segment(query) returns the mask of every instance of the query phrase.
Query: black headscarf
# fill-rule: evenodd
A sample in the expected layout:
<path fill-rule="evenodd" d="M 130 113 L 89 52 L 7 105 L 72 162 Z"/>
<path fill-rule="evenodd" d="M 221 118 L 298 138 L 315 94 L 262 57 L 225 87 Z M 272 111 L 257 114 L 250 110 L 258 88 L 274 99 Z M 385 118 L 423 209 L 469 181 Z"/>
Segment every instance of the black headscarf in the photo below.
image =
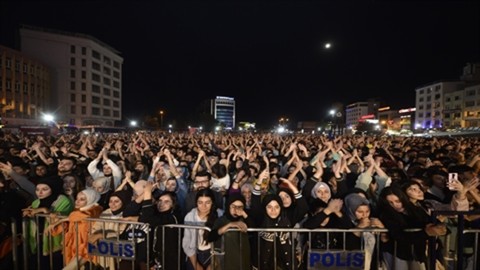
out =
<path fill-rule="evenodd" d="M 226 202 L 225 209 L 225 213 L 224 215 L 231 221 L 237 221 L 241 219 L 241 217 L 233 217 L 230 213 L 230 206 L 233 202 L 237 201 L 241 201 L 245 207 L 246 203 L 245 198 L 240 194 L 233 194 L 229 196 Z"/>
<path fill-rule="evenodd" d="M 43 199 L 39 199 L 40 201 L 38 208 L 47 207 L 45 208 L 50 208 L 53 203 L 58 197 L 63 191 L 63 181 L 60 176 L 56 175 L 40 178 L 37 184 L 44 184 L 50 187 L 51 191 L 51 195 Z"/>
<path fill-rule="evenodd" d="M 264 213 L 266 219 L 272 219 L 268 216 L 266 208 L 268 204 L 272 201 L 276 201 L 283 210 L 283 206 L 281 198 L 278 195 L 274 194 L 268 194 L 263 198 L 262 203 L 262 209 Z M 279 215 L 276 219 L 277 219 L 281 216 Z"/>
<path fill-rule="evenodd" d="M 119 198 L 120 199 L 122 203 L 122 207 L 116 211 L 112 211 L 112 212 L 113 215 L 117 215 L 122 212 L 125 208 L 127 204 L 129 204 L 132 198 L 132 193 L 128 191 L 124 190 L 119 190 L 121 191 L 117 191 L 111 194 L 110 197 L 112 197 L 114 196 Z"/>

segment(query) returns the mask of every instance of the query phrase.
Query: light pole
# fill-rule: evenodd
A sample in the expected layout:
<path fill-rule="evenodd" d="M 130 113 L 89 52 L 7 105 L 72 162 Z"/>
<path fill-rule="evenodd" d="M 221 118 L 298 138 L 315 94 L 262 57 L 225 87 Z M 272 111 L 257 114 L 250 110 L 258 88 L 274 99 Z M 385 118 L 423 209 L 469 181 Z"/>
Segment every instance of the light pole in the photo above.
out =
<path fill-rule="evenodd" d="M 163 127 L 163 119 L 164 111 L 162 110 L 160 110 L 160 129 L 164 128 Z"/>
<path fill-rule="evenodd" d="M 331 136 L 334 136 L 334 125 L 335 109 L 334 111 L 333 109 L 329 111 L 330 117 L 331 115 L 331 119 L 330 132 Z"/>

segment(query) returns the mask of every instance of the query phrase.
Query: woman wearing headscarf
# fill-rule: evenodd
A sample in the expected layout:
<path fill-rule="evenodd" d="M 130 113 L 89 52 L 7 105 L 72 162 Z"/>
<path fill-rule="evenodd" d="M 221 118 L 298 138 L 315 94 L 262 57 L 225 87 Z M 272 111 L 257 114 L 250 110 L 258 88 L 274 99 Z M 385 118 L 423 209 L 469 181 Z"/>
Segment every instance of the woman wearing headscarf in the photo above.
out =
<path fill-rule="evenodd" d="M 110 188 L 111 181 L 109 177 L 102 176 L 95 179 L 92 184 L 93 189 L 94 189 L 100 194 L 100 198 L 98 202 L 98 203 L 103 209 L 104 210 L 108 209 L 109 205 L 109 198 L 113 191 Z"/>
<path fill-rule="evenodd" d="M 250 249 L 250 245 L 247 232 L 247 227 L 253 227 L 254 224 L 245 211 L 245 200 L 243 196 L 239 194 L 233 194 L 228 197 L 225 207 L 225 211 L 224 215 L 216 220 L 211 231 L 208 236 L 208 241 L 213 242 L 219 240 L 223 236 L 224 249 L 223 264 L 223 269 L 236 270 L 251 270 Z M 238 229 L 235 231 L 227 232 L 230 229 Z"/>
<path fill-rule="evenodd" d="M 291 223 L 292 227 L 296 224 L 303 220 L 308 212 L 308 205 L 305 199 L 302 194 L 294 184 L 290 181 L 288 179 L 280 178 L 282 185 L 277 192 L 282 201 L 282 205 L 283 209 L 282 211 L 282 215 L 286 216 Z M 282 186 L 285 185 L 285 187 Z"/>
<path fill-rule="evenodd" d="M 383 229 L 384 227 L 383 223 L 377 218 L 370 218 L 371 211 L 370 208 L 370 203 L 363 194 L 355 193 L 351 193 L 345 197 L 344 201 L 345 211 L 347 216 L 351 223 L 351 228 L 361 229 L 374 228 Z M 376 262 L 376 252 L 374 252 L 376 245 L 376 236 L 370 232 L 354 232 L 347 234 L 346 249 L 349 250 L 364 250 L 365 254 L 364 265 L 364 270 L 374 269 L 378 269 Z M 385 242 L 389 240 L 386 233 L 381 233 L 381 240 Z"/>
<path fill-rule="evenodd" d="M 37 214 L 42 214 L 57 213 L 60 215 L 68 215 L 73 209 L 73 203 L 67 196 L 63 194 L 63 184 L 62 180 L 58 175 L 39 179 L 35 191 L 37 199 L 32 202 L 31 206 L 23 210 L 23 216 L 33 218 Z M 40 256 L 40 269 L 55 269 L 62 265 L 62 257 L 61 253 L 62 245 L 62 235 L 52 237 L 52 244 L 49 245 L 48 236 L 43 233 L 45 228 L 49 226 L 48 218 L 40 217 L 38 219 L 29 221 L 28 236 L 28 240 L 31 252 Z M 37 261 L 37 256 L 32 256 L 31 264 L 36 265 Z M 52 253 L 53 259 L 53 265 L 50 265 L 49 253 Z M 41 250 L 39 255 L 39 246 Z"/>
<path fill-rule="evenodd" d="M 340 199 L 332 199 L 331 190 L 327 183 L 318 181 L 311 191 L 311 196 L 312 200 L 310 204 L 311 208 L 309 216 L 303 224 L 305 228 L 312 229 L 328 228 L 341 229 L 345 229 L 349 228 L 349 221 L 342 212 L 343 201 Z M 321 249 L 343 249 L 343 237 L 342 233 L 335 232 L 326 234 L 328 233 L 312 233 L 311 242 L 310 244 L 312 248 Z"/>
<path fill-rule="evenodd" d="M 102 211 L 102 207 L 97 204 L 100 196 L 94 189 L 85 189 L 77 194 L 77 197 L 75 203 L 75 209 L 71 212 L 67 218 L 59 219 L 54 215 L 51 216 L 52 220 L 57 220 L 47 227 L 47 232 L 51 232 L 52 236 L 60 235 L 65 229 L 64 248 L 64 259 L 67 264 L 64 269 L 77 269 L 91 259 L 88 255 L 88 237 L 90 222 L 85 220 L 88 218 L 98 218 Z M 65 222 L 68 222 L 68 226 L 57 226 Z"/>
<path fill-rule="evenodd" d="M 255 239 L 259 241 L 259 250 L 258 250 L 252 254 L 257 255 L 260 257 L 253 260 L 253 264 L 264 270 L 271 269 L 296 269 L 297 262 L 292 251 L 292 234 L 289 232 L 269 232 L 263 231 L 258 233 L 258 237 Z M 269 194 L 264 197 L 260 206 L 260 189 L 257 189 L 252 198 L 252 214 L 257 217 L 261 217 L 257 227 L 262 228 L 291 228 L 292 226 L 286 215 L 281 214 L 283 210 L 281 198 L 275 194 Z M 253 246 L 257 248 L 258 244 Z"/>
<path fill-rule="evenodd" d="M 101 213 L 100 218 L 105 219 L 105 222 L 95 222 L 91 230 L 92 233 L 89 237 L 89 242 L 94 243 L 100 239 L 118 239 L 119 235 L 125 230 L 126 224 L 122 223 L 110 222 L 107 221 L 108 219 L 117 220 L 121 219 L 123 211 L 128 203 L 131 201 L 132 195 L 130 191 L 125 190 L 121 190 L 115 192 L 110 195 L 109 203 L 109 207 Z M 112 257 L 97 257 L 97 261 L 100 266 L 106 269 L 116 269 L 117 260 Z"/>

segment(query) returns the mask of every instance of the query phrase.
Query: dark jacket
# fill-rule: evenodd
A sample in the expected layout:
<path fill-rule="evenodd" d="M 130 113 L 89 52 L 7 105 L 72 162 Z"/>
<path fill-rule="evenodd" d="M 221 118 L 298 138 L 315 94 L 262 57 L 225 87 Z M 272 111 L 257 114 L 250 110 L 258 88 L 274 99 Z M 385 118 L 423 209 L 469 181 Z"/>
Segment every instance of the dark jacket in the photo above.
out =
<path fill-rule="evenodd" d="M 257 241 L 259 241 L 260 249 L 253 253 L 255 256 L 253 262 L 258 268 L 263 270 L 274 269 L 292 269 L 292 265 L 298 265 L 294 257 L 294 253 L 292 252 L 293 238 L 291 232 L 264 232 L 258 232 L 258 237 L 254 237 L 255 241 L 254 248 L 258 247 Z M 273 219 L 266 214 L 266 205 L 275 199 L 281 207 L 282 203 L 281 199 L 276 195 L 270 194 L 265 196 L 260 206 L 260 196 L 254 193 L 252 196 L 252 208 L 255 216 L 262 216 L 261 220 L 257 227 L 262 228 L 291 228 L 293 227 L 286 215 L 282 215 L 283 209 L 277 218 Z"/>
<path fill-rule="evenodd" d="M 396 256 L 401 259 L 409 261 L 414 260 L 421 262 L 426 262 L 426 241 L 429 237 L 424 230 L 429 218 L 425 212 L 418 208 L 412 208 L 413 213 L 408 214 L 398 213 L 393 210 L 389 210 L 385 209 L 380 215 L 380 219 L 388 230 L 389 240 L 384 246 L 384 249 L 389 253 L 394 254 L 395 243 L 396 245 Z M 406 232 L 405 229 L 418 229 L 414 232 Z"/>

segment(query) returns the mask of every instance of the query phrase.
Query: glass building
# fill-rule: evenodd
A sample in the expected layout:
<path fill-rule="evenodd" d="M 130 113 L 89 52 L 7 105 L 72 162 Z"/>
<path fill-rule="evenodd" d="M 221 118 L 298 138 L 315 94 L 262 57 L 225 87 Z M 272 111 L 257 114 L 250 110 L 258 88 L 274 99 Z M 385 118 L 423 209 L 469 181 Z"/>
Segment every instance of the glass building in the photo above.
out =
<path fill-rule="evenodd" d="M 231 97 L 218 96 L 211 101 L 211 113 L 217 121 L 223 124 L 225 129 L 230 130 L 235 128 L 235 100 Z"/>

